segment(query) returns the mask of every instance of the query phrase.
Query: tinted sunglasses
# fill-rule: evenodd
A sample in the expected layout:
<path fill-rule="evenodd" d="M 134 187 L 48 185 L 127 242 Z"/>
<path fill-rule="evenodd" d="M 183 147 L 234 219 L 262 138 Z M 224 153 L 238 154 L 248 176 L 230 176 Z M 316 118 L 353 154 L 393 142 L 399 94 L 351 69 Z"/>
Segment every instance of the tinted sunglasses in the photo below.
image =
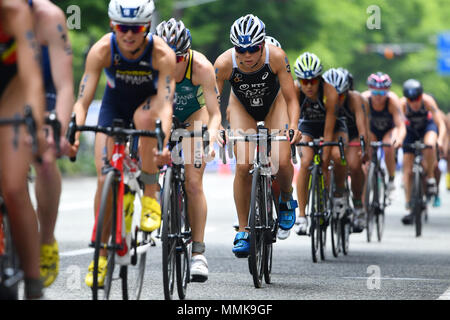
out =
<path fill-rule="evenodd" d="M 420 94 L 418 97 L 411 99 L 412 98 L 407 98 L 407 100 L 411 102 L 415 102 L 420 100 L 422 96 Z"/>
<path fill-rule="evenodd" d="M 235 46 L 235 50 L 239 53 L 242 54 L 248 51 L 250 53 L 254 53 L 260 50 L 261 50 L 262 46 L 261 44 L 253 46 L 244 48 L 243 47 Z"/>
<path fill-rule="evenodd" d="M 378 96 L 383 96 L 387 95 L 387 91 L 385 90 L 371 90 L 371 94 L 375 96 L 380 95 Z"/>
<path fill-rule="evenodd" d="M 145 32 L 147 29 L 147 25 L 137 25 L 119 24 L 113 24 L 113 30 L 115 31 L 119 31 L 123 33 L 127 33 L 130 29 L 132 32 L 132 33 L 137 34 L 143 32 Z"/>
<path fill-rule="evenodd" d="M 319 81 L 319 79 L 318 78 L 314 78 L 312 79 L 300 79 L 300 81 L 301 85 L 305 86 L 309 84 L 314 85 L 316 85 Z"/>

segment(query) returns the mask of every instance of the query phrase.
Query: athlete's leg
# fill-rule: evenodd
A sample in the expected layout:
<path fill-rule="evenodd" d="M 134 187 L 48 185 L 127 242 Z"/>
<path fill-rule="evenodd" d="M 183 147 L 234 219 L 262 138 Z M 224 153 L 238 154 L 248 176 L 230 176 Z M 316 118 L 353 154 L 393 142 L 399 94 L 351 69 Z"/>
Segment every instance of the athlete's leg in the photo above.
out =
<path fill-rule="evenodd" d="M 390 146 L 392 147 L 385 147 L 383 148 L 385 156 L 385 161 L 390 180 L 391 182 L 395 176 L 396 163 L 395 160 L 395 151 L 394 147 Z M 391 143 L 394 129 L 391 129 L 385 133 L 382 139 L 383 143 Z"/>
<path fill-rule="evenodd" d="M 29 143 L 25 142 L 29 139 L 26 129 L 21 125 L 19 132 L 17 149 L 13 143 L 15 138 L 14 129 L 9 126 L 0 127 L 0 144 L 1 148 L 0 157 L 1 188 L 11 223 L 12 234 L 26 279 L 31 279 L 36 282 L 40 279 L 39 264 L 39 235 L 37 218 L 29 196 L 27 177 L 29 166 L 32 160 L 31 149 Z M 11 118 L 17 113 L 23 115 L 24 100 L 22 86 L 17 75 L 10 82 L 4 93 L 0 99 L 0 117 L 6 117 Z"/>

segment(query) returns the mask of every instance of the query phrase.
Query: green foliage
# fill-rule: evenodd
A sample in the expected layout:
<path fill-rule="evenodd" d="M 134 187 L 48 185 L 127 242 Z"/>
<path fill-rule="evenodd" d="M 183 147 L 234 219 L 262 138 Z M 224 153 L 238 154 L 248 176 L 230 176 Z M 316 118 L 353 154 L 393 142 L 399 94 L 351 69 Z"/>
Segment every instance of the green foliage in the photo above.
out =
<path fill-rule="evenodd" d="M 389 73 L 394 82 L 393 89 L 400 96 L 402 83 L 409 78 L 417 78 L 423 82 L 425 91 L 434 95 L 442 109 L 450 112 L 450 103 L 447 97 L 450 86 L 450 77 L 440 76 L 437 72 L 436 36 L 440 32 L 450 29 L 450 7 L 447 0 L 428 1 L 424 0 L 336 0 L 249 0 L 243 1 L 219 0 L 176 11 L 173 4 L 184 0 L 155 0 L 161 21 L 174 16 L 182 19 L 193 35 L 193 47 L 202 52 L 213 62 L 220 54 L 231 46 L 229 39 L 229 31 L 232 24 L 237 18 L 248 13 L 253 13 L 265 22 L 267 33 L 280 41 L 292 65 L 299 54 L 305 51 L 315 52 L 321 59 L 325 68 L 342 66 L 348 68 L 354 74 L 356 88 L 362 91 L 366 89 L 365 81 L 370 73 L 381 71 Z M 109 32 L 109 22 L 107 14 L 108 1 L 77 0 L 76 5 L 81 7 L 81 30 L 71 30 L 70 36 L 74 49 L 74 75 L 77 86 L 83 72 L 84 57 L 88 48 L 104 34 Z M 390 43 L 398 44 L 411 43 L 423 44 L 423 49 L 417 52 L 407 53 L 388 59 L 382 54 L 367 51 L 368 44 L 376 44 Z M 379 6 L 381 15 L 381 28 L 372 30 L 367 27 L 367 22 L 371 17 L 372 12 L 367 12 L 367 8 L 374 5 Z M 56 3 L 65 10 L 70 4 L 74 4 L 73 0 L 63 0 Z M 101 98 L 105 82 L 103 78 L 95 97 Z"/>

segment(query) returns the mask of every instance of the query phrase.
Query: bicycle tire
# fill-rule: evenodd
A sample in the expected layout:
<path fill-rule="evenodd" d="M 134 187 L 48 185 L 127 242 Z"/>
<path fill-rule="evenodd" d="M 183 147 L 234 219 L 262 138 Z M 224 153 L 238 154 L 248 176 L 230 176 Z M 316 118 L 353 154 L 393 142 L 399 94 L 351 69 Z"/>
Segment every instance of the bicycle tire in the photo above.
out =
<path fill-rule="evenodd" d="M 271 181 L 271 177 L 264 177 L 263 181 L 265 193 L 264 202 L 266 205 L 266 223 L 265 236 L 264 259 L 264 278 L 266 285 L 271 283 L 272 262 L 273 254 L 273 243 L 276 238 L 275 224 L 273 218 L 274 201 L 272 191 Z"/>
<path fill-rule="evenodd" d="M 311 183 L 310 188 L 308 192 L 308 212 L 311 222 L 310 231 L 311 243 L 312 261 L 317 264 L 319 251 L 320 225 L 319 219 L 317 215 L 319 210 L 318 209 L 319 207 L 317 201 L 318 201 L 317 182 L 317 174 L 318 167 L 313 167 L 310 177 L 311 177 Z"/>
<path fill-rule="evenodd" d="M 261 184 L 259 168 L 255 168 L 253 173 L 249 217 L 250 239 L 250 250 L 248 258 L 249 268 L 252 275 L 255 288 L 261 288 L 262 284 L 262 280 L 264 273 L 264 235 L 261 228 L 264 224 L 262 220 L 264 215 L 262 206 L 261 205 Z"/>
<path fill-rule="evenodd" d="M 98 300 L 99 294 L 98 295 L 100 289 L 104 290 L 103 300 L 108 300 L 110 296 L 112 282 L 115 265 L 115 237 L 109 236 L 109 240 L 107 242 L 107 272 L 103 287 L 100 287 L 98 283 L 98 267 L 100 256 L 100 251 L 103 247 L 102 242 L 102 235 L 107 211 L 112 210 L 111 214 L 112 226 L 111 230 L 115 230 L 115 211 L 117 200 L 117 185 L 115 179 L 115 171 L 112 170 L 107 173 L 105 179 L 102 191 L 99 212 L 98 212 L 96 232 L 96 237 L 94 245 L 94 257 L 93 280 L 92 292 L 93 296 L 93 300 Z"/>
<path fill-rule="evenodd" d="M 349 251 L 349 245 L 350 225 L 349 212 L 347 211 L 344 217 L 340 221 L 341 237 L 342 251 L 344 255 L 347 255 Z"/>
<path fill-rule="evenodd" d="M 367 242 L 371 242 L 371 239 L 374 226 L 375 212 L 374 213 L 375 208 L 375 204 L 377 183 L 375 173 L 375 165 L 371 162 L 369 169 L 364 198 L 365 198 L 364 204 L 366 208 L 366 234 Z"/>
<path fill-rule="evenodd" d="M 328 202 L 326 192 L 327 192 L 324 185 L 321 186 L 319 185 L 318 191 L 320 198 L 319 202 L 320 206 L 320 215 L 319 219 L 320 229 L 319 245 L 320 257 L 322 261 L 326 260 L 326 242 L 327 238 L 328 210 Z"/>
<path fill-rule="evenodd" d="M 191 232 L 187 214 L 187 203 L 186 194 L 181 184 L 178 186 L 179 190 L 177 194 L 179 205 L 181 202 L 181 210 L 177 216 L 178 221 L 177 225 L 179 226 L 182 231 L 183 237 L 179 240 L 182 244 L 181 249 L 177 250 L 176 259 L 177 288 L 178 295 L 180 299 L 185 299 L 187 291 L 187 286 L 190 281 L 190 264 L 192 252 L 191 249 Z"/>
<path fill-rule="evenodd" d="M 416 237 L 421 236 L 422 230 L 422 206 L 423 198 L 422 181 L 420 171 L 419 173 L 417 169 L 414 175 L 414 180 L 412 196 L 413 196 L 412 207 L 411 209 L 413 214 L 415 226 L 415 231 Z"/>
<path fill-rule="evenodd" d="M 334 172 L 330 170 L 330 184 L 328 192 L 327 205 L 328 209 L 330 212 L 330 224 L 331 244 L 333 256 L 336 258 L 338 257 L 341 251 L 341 235 L 340 237 L 341 232 L 339 218 L 337 214 L 333 211 L 334 203 L 333 205 L 334 189 L 334 182 L 335 184 L 334 176 Z"/>
<path fill-rule="evenodd" d="M 140 300 L 144 281 L 148 247 L 149 247 L 148 233 L 136 230 L 132 240 L 130 256 L 131 254 L 131 264 L 127 265 L 121 266 L 121 272 L 123 296 L 124 300 Z M 131 279 L 131 288 L 128 289 L 129 285 Z M 131 271 L 131 277 L 130 274 L 130 269 Z"/>
<path fill-rule="evenodd" d="M 378 174 L 378 187 L 379 185 L 378 192 L 378 199 L 379 207 L 376 214 L 376 218 L 375 223 L 376 221 L 377 238 L 378 242 L 381 242 L 384 231 L 385 220 L 385 216 L 384 211 L 386 207 L 386 182 L 384 178 L 384 174 L 380 172 Z"/>
<path fill-rule="evenodd" d="M 173 175 L 172 168 L 168 167 L 165 173 L 164 177 L 162 199 L 162 229 L 161 233 L 162 249 L 162 256 L 163 282 L 164 296 L 166 300 L 172 300 L 174 291 L 176 263 L 176 239 L 170 236 L 175 232 L 175 222 L 173 218 L 176 204 L 173 198 L 174 193 L 172 177 Z"/>
<path fill-rule="evenodd" d="M 4 285 L 4 282 L 9 280 L 13 277 L 20 281 L 23 277 L 23 271 L 20 270 L 20 263 L 14 244 L 12 237 L 11 228 L 6 210 L 6 209 L 0 202 L 0 244 L 1 248 L 0 253 L 0 300 L 19 300 L 19 281 L 16 281 L 10 285 Z"/>

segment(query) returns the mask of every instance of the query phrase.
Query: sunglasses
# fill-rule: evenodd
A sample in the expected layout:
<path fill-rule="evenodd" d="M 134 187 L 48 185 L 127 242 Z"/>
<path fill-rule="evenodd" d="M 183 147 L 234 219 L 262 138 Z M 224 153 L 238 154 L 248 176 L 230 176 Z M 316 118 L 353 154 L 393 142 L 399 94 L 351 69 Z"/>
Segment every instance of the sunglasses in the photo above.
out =
<path fill-rule="evenodd" d="M 182 55 L 177 55 L 176 58 L 176 62 L 179 63 L 179 62 L 186 61 L 188 56 L 188 53 L 186 53 Z"/>
<path fill-rule="evenodd" d="M 124 33 L 126 33 L 131 30 L 133 34 L 137 34 L 143 32 L 145 32 L 147 29 L 147 25 L 137 25 L 119 24 L 113 24 L 113 29 L 114 31 L 118 31 Z"/>
<path fill-rule="evenodd" d="M 319 79 L 318 78 L 314 78 L 312 79 L 300 79 L 300 81 L 301 85 L 306 86 L 309 84 L 314 85 L 316 85 L 319 81 Z"/>
<path fill-rule="evenodd" d="M 235 49 L 238 53 L 243 54 L 248 51 L 251 54 L 256 52 L 260 50 L 261 50 L 262 46 L 261 44 L 253 46 L 244 48 L 243 47 L 235 46 Z"/>
<path fill-rule="evenodd" d="M 411 102 L 415 102 L 420 100 L 422 96 L 420 94 L 419 96 L 413 99 L 407 98 L 407 100 Z"/>
<path fill-rule="evenodd" d="M 387 95 L 387 91 L 385 90 L 371 90 L 371 94 L 375 96 L 380 95 L 378 96 L 383 96 Z"/>

